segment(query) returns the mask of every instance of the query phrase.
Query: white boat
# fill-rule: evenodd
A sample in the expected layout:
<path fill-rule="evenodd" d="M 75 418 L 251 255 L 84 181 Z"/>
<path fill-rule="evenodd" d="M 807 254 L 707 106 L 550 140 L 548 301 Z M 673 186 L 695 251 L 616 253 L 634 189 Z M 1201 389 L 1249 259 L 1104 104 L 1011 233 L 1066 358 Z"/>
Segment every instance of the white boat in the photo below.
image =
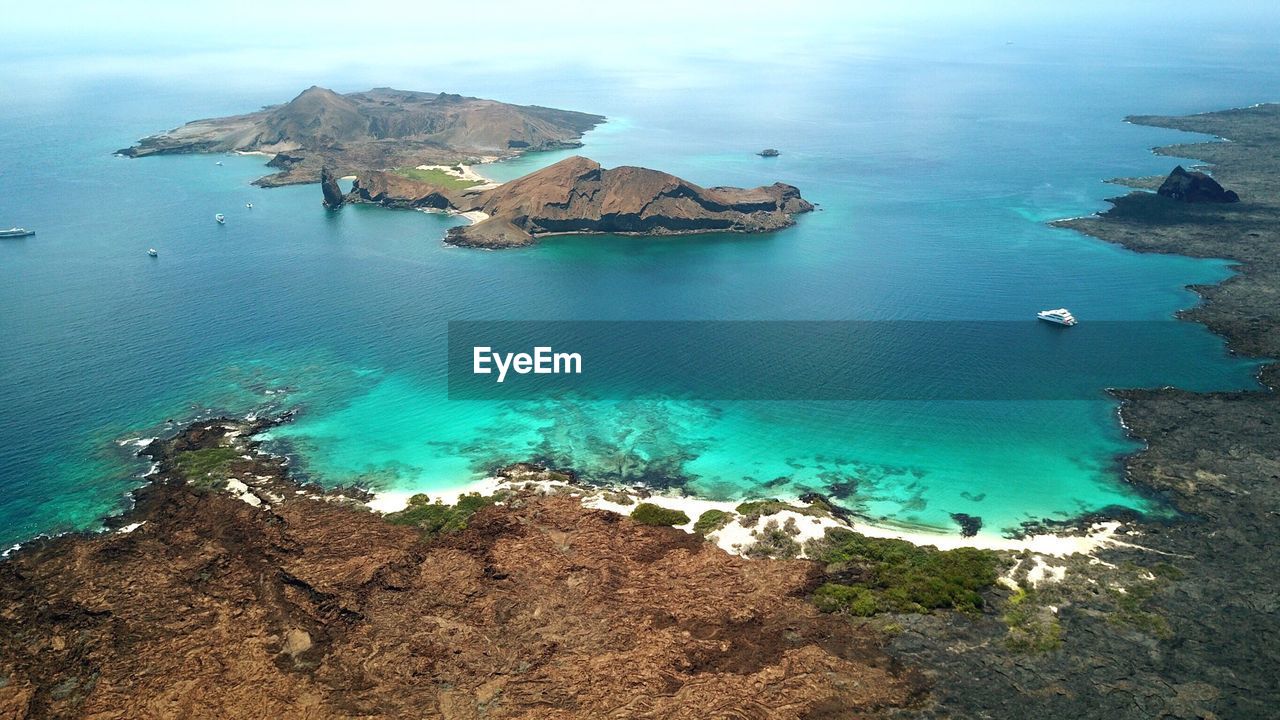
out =
<path fill-rule="evenodd" d="M 157 257 L 158 253 L 156 249 L 152 248 L 148 249 L 147 254 L 151 257 Z"/>
<path fill-rule="evenodd" d="M 249 209 L 251 209 L 254 207 L 252 202 L 248 202 L 245 207 Z"/>
<path fill-rule="evenodd" d="M 1037 313 L 1038 319 L 1066 326 L 1074 326 L 1077 322 L 1076 318 L 1065 308 L 1057 308 L 1059 309 L 1044 310 Z"/>
<path fill-rule="evenodd" d="M 225 224 L 225 216 L 220 213 L 216 213 L 215 218 L 216 222 L 220 224 Z"/>
<path fill-rule="evenodd" d="M 217 161 L 215 164 L 218 166 L 222 166 L 223 165 L 222 161 Z"/>
<path fill-rule="evenodd" d="M 0 238 L 21 238 L 35 235 L 35 231 L 19 227 L 13 227 L 7 230 L 0 230 Z"/>

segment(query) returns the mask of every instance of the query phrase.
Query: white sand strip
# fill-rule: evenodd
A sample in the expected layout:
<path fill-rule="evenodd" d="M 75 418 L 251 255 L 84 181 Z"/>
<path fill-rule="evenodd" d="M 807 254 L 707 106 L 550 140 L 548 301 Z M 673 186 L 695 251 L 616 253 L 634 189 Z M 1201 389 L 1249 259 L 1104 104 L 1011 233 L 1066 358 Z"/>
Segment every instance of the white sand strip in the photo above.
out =
<path fill-rule="evenodd" d="M 799 533 L 792 538 L 802 545 L 807 539 L 823 537 L 829 527 L 842 527 L 870 537 L 899 539 L 921 546 L 933 546 L 941 550 L 972 548 L 1015 552 L 1028 551 L 1044 556 L 1065 557 L 1076 554 L 1090 555 L 1102 548 L 1112 546 L 1133 546 L 1115 538 L 1122 525 L 1118 522 L 1095 523 L 1085 534 L 1073 535 L 1047 533 L 1016 539 L 981 533 L 971 537 L 861 521 L 848 522 L 832 516 L 816 516 L 785 510 L 761 518 L 754 526 L 744 527 L 736 516 L 726 527 L 709 535 L 709 539 L 728 552 L 739 555 L 758 540 L 753 534 L 771 520 L 776 520 L 780 526 L 792 519 Z M 501 478 L 487 478 L 449 490 L 426 492 L 432 500 L 454 505 L 460 495 L 473 492 L 488 496 L 501 489 L 534 486 L 541 492 L 570 494 L 581 498 L 583 506 L 628 515 L 642 501 L 665 508 L 683 511 L 691 521 L 677 528 L 691 533 L 695 522 L 705 512 L 712 509 L 735 513 L 739 501 L 718 501 L 682 495 L 652 495 L 643 498 L 631 488 L 592 488 L 551 481 L 528 482 Z M 413 491 L 386 491 L 377 493 L 367 506 L 376 511 L 386 513 L 405 509 Z M 1040 563 L 1035 568 L 1038 578 L 1057 579 L 1057 569 Z M 634 501 L 630 504 L 623 504 L 604 498 L 605 493 L 612 495 L 626 495 Z M 801 507 L 805 505 L 796 499 L 782 499 L 787 503 Z"/>
<path fill-rule="evenodd" d="M 492 180 L 481 175 L 475 170 L 473 166 L 467 165 L 447 166 L 449 165 L 418 165 L 415 169 L 424 170 L 437 170 L 460 180 L 474 182 L 483 184 L 492 183 Z"/>

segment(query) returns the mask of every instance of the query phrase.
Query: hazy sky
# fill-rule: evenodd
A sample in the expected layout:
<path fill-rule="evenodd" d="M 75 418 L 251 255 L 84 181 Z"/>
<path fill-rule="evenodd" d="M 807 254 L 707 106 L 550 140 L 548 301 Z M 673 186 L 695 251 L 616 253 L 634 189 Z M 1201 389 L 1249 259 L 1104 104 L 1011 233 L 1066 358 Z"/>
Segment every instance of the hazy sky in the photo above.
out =
<path fill-rule="evenodd" d="M 970 42 L 1054 42 L 1087 55 L 1090 42 L 1118 42 L 1131 32 L 1170 38 L 1171 52 L 1192 37 L 1203 52 L 1227 56 L 1247 45 L 1253 55 L 1280 35 L 1280 11 L 1274 0 L 1210 3 L 1199 0 L 1077 0 L 1067 3 L 1009 1 L 745 2 L 697 2 L 678 0 L 615 3 L 577 0 L 438 2 L 385 2 L 366 7 L 348 0 L 225 0 L 214 3 L 79 0 L 9 1 L 0 16 L 0 91 L 18 92 L 107 75 L 209 81 L 215 77 L 242 87 L 351 82 L 459 89 L 454 83 L 427 83 L 424 76 L 437 73 L 455 78 L 497 76 L 514 67 L 525 73 L 544 66 L 551 73 L 567 67 L 597 73 L 624 68 L 632 82 L 677 82 L 681 64 L 747 60 L 771 72 L 814 72 L 829 58 L 908 52 L 964 61 Z"/>
<path fill-rule="evenodd" d="M 476 54 L 476 44 L 506 53 L 594 59 L 593 54 L 617 53 L 623 50 L 665 53 L 690 47 L 766 53 L 779 46 L 800 47 L 809 42 L 857 36 L 863 32 L 926 33 L 941 28 L 1075 30 L 1094 24 L 1130 24 L 1156 31 L 1168 25 L 1201 26 L 1209 33 L 1226 27 L 1260 31 L 1278 24 L 1280 10 L 1274 0 L 1235 0 L 1221 4 L 1196 0 L 1077 0 L 1061 4 L 1012 0 L 953 0 L 738 2 L 667 0 L 620 2 L 570 0 L 441 2 L 391 0 L 367 7 L 347 0 L 222 0 L 218 2 L 62 0 L 6 2 L 0 34 L 6 46 L 41 54 L 83 50 L 129 55 L 181 49 L 193 54 L 248 47 L 261 49 L 324 48 L 337 58 L 379 48 L 391 54 L 437 55 L 445 61 Z"/>

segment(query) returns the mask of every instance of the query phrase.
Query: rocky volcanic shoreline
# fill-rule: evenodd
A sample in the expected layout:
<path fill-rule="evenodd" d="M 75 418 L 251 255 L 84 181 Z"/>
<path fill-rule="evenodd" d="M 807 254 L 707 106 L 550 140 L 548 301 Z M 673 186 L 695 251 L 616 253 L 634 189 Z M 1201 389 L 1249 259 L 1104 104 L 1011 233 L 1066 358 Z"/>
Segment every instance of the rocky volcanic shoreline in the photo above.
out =
<path fill-rule="evenodd" d="M 283 459 L 263 453 L 251 437 L 271 423 L 218 419 L 198 422 L 144 450 L 158 469 L 114 532 L 66 536 L 25 546 L 0 565 L 0 715 L 7 717 L 201 717 L 682 718 L 733 717 L 834 718 L 924 702 L 924 680 L 883 653 L 881 634 L 821 612 L 802 598 L 821 578 L 819 566 L 805 561 L 754 561 L 729 555 L 695 535 L 582 507 L 577 497 L 516 490 L 494 499 L 460 499 L 458 506 L 414 505 L 397 519 L 370 512 L 347 494 L 292 484 Z M 523 477 L 548 474 L 530 467 Z"/>
<path fill-rule="evenodd" d="M 905 616 L 891 652 L 904 662 L 929 669 L 938 704 L 908 717 L 1169 718 L 1272 718 L 1280 701 L 1280 596 L 1275 587 L 1280 568 L 1280 397 L 1275 392 L 1278 366 L 1272 362 L 1259 371 L 1268 391 L 1197 393 L 1173 388 L 1116 390 L 1122 421 L 1130 435 L 1145 441 L 1147 448 L 1126 459 L 1126 478 L 1138 488 L 1171 502 L 1187 516 L 1169 523 L 1139 522 L 1133 546 L 1120 545 L 1098 552 L 1096 564 L 1072 566 L 1061 581 L 1012 597 L 1002 617 L 981 616 L 966 624 L 927 616 Z M 1156 148 L 1156 154 L 1201 158 L 1213 164 L 1213 178 L 1177 168 L 1166 178 L 1125 179 L 1116 182 L 1161 192 L 1135 192 L 1111 200 L 1113 208 L 1099 215 L 1054 223 L 1131 249 L 1240 261 L 1237 274 L 1218 285 L 1194 287 L 1205 302 L 1178 315 L 1223 335 L 1234 352 L 1262 358 L 1280 358 L 1280 164 L 1280 105 L 1262 105 L 1186 117 L 1131 116 L 1129 122 L 1210 134 L 1230 140 Z M 1009 653 L 1007 628 L 1026 623 L 1050 630 L 1037 651 Z"/>

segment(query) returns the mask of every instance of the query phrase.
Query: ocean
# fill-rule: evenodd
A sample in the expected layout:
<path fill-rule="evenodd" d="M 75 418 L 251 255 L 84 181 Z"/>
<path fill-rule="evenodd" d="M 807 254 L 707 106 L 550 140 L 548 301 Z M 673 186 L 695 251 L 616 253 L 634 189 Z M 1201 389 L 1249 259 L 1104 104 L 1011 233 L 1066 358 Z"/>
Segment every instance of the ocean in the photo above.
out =
<path fill-rule="evenodd" d="M 141 439 L 162 435 L 197 416 L 300 409 L 297 421 L 269 433 L 270 446 L 293 457 L 298 472 L 316 482 L 429 493 L 476 480 L 497 464 L 542 457 L 601 481 L 659 484 L 718 499 L 823 492 L 876 520 L 955 532 L 954 512 L 982 517 L 986 533 L 1117 506 L 1158 514 L 1170 510 L 1126 487 L 1119 458 L 1141 446 L 1125 436 L 1105 387 L 1170 383 L 1144 356 L 1179 359 L 1178 384 L 1203 390 L 1253 388 L 1256 363 L 1229 355 L 1220 338 L 1172 316 L 1198 300 L 1186 285 L 1220 282 L 1233 272 L 1225 261 L 1136 254 L 1046 223 L 1106 209 L 1104 199 L 1124 191 L 1104 178 L 1164 174 L 1178 161 L 1147 150 L 1192 136 L 1120 122 L 1127 113 L 1194 113 L 1276 99 L 1280 64 L 1264 61 L 1266 46 L 1244 44 L 1225 59 L 1219 41 L 1166 53 L 1171 39 L 1096 29 L 1009 39 L 998 31 L 919 38 L 896 35 L 761 60 L 704 56 L 664 71 L 619 62 L 605 72 L 575 66 L 388 73 L 364 64 L 315 77 L 230 74 L 214 82 L 117 68 L 82 77 L 71 60 L 51 65 L 52 80 L 15 72 L 6 78 L 0 116 L 0 225 L 36 228 L 36 237 L 0 243 L 0 545 L 39 535 L 98 527 L 101 516 L 120 510 L 147 467 L 133 455 Z M 113 157 L 112 151 L 191 119 L 237 113 L 288 99 L 314 81 L 346 92 L 386 84 L 607 114 L 581 150 L 534 154 L 479 170 L 506 180 L 578 152 L 609 166 L 631 164 L 662 169 L 706 186 L 791 183 L 821 207 L 787 230 L 759 236 L 713 234 L 679 238 L 555 237 L 526 249 L 491 252 L 446 247 L 440 239 L 460 218 L 363 206 L 324 211 L 317 185 L 262 189 L 249 183 L 269 170 L 258 156 Z M 1074 399 L 688 400 L 620 396 L 601 400 L 450 400 L 443 369 L 449 320 L 1025 320 L 1040 309 L 1060 306 L 1089 321 L 1169 322 L 1159 334 L 1136 337 L 1094 395 Z M 997 363 L 991 370 L 1015 378 L 1037 369 Z M 34 63 L 7 50 L 0 63 L 29 69 Z M 641 370 L 619 387 L 645 387 Z M 763 147 L 778 147 L 780 158 L 756 157 Z M 953 362 L 992 362 L 960 354 Z"/>

